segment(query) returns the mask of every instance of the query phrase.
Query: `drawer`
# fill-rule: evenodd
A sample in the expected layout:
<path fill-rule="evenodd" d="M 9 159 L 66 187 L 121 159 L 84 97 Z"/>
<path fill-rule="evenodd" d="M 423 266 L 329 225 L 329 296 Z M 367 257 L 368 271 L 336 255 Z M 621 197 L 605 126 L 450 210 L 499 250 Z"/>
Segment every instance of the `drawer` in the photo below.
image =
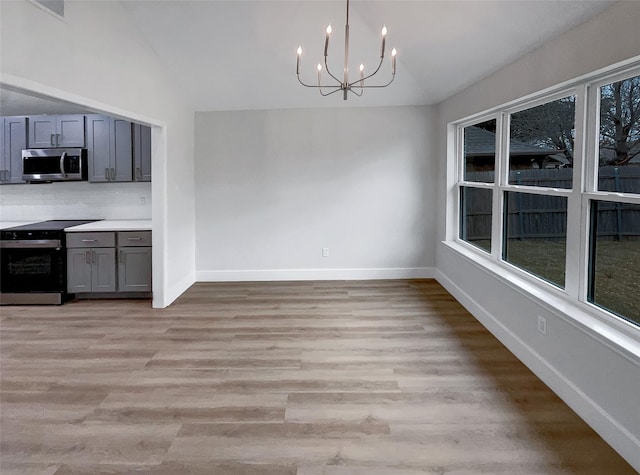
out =
<path fill-rule="evenodd" d="M 66 233 L 67 241 L 67 248 L 79 248 L 102 247 L 115 247 L 115 232 L 90 232 L 84 233 L 76 232 Z"/>
<path fill-rule="evenodd" d="M 118 233 L 118 246 L 121 247 L 125 246 L 128 247 L 137 247 L 141 246 L 148 247 L 152 245 L 152 235 L 151 231 L 122 231 Z"/>

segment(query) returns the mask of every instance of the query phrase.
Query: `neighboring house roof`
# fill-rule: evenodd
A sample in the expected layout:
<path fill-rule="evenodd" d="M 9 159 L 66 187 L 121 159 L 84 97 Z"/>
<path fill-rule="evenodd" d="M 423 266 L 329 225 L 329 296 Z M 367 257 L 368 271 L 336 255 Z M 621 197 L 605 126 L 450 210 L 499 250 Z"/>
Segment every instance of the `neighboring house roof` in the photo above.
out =
<path fill-rule="evenodd" d="M 495 155 L 495 147 L 496 137 L 495 133 L 489 131 L 475 126 L 465 128 L 465 157 L 480 156 L 491 156 Z M 534 155 L 553 155 L 563 151 L 558 149 L 532 145 L 516 140 L 511 140 L 509 154 L 512 156 L 525 155 L 529 156 Z"/>

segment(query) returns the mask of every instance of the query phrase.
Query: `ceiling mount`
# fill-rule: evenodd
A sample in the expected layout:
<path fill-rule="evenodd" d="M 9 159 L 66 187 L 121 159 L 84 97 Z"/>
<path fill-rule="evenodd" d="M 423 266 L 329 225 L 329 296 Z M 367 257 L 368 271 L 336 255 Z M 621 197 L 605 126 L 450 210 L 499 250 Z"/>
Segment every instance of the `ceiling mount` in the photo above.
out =
<path fill-rule="evenodd" d="M 377 68 L 370 74 L 364 77 L 364 64 L 361 63 L 359 69 L 360 74 L 359 79 L 349 83 L 349 0 L 347 0 L 346 6 L 345 42 L 344 51 L 344 72 L 342 81 L 332 74 L 328 67 L 327 61 L 329 41 L 332 30 L 331 25 L 327 26 L 324 50 L 324 67 L 329 76 L 335 81 L 330 84 L 322 84 L 322 72 L 323 66 L 319 62 L 317 66 L 317 85 L 307 84 L 300 79 L 300 71 L 302 51 L 302 46 L 298 47 L 297 52 L 297 58 L 296 73 L 298 81 L 305 87 L 317 88 L 322 96 L 327 96 L 343 90 L 343 99 L 347 100 L 349 91 L 358 96 L 362 96 L 365 88 L 383 88 L 391 84 L 395 78 L 396 68 L 396 50 L 394 47 L 391 54 L 392 77 L 386 84 L 381 84 L 375 85 L 365 84 L 365 81 L 377 74 L 383 64 L 385 52 L 387 28 L 384 25 L 381 31 L 382 40 L 380 58 Z M 331 89 L 325 93 L 322 88 Z"/>

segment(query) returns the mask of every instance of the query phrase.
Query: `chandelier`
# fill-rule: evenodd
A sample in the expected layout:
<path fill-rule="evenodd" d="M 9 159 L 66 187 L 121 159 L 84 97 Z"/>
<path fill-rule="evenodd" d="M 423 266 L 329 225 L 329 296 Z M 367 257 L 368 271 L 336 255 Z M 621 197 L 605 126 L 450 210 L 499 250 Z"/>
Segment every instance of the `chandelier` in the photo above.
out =
<path fill-rule="evenodd" d="M 394 47 L 391 53 L 391 79 L 385 84 L 372 85 L 370 84 L 365 84 L 365 81 L 377 74 L 383 63 L 385 55 L 385 48 L 387 29 L 384 25 L 381 31 L 382 40 L 380 58 L 376 69 L 370 74 L 366 76 L 364 74 L 364 64 L 361 63 L 359 67 L 359 78 L 351 83 L 349 80 L 349 0 L 347 0 L 346 13 L 343 80 L 342 81 L 332 74 L 328 67 L 327 61 L 329 41 L 332 30 L 331 25 L 327 26 L 324 50 L 324 68 L 331 79 L 331 84 L 322 84 L 322 71 L 323 67 L 320 62 L 317 66 L 317 85 L 311 84 L 306 84 L 300 77 L 300 71 L 302 51 L 302 46 L 298 47 L 297 52 L 297 59 L 296 72 L 298 80 L 304 87 L 317 88 L 322 96 L 327 96 L 335 93 L 339 91 L 343 91 L 343 99 L 347 100 L 349 91 L 358 96 L 362 96 L 365 88 L 382 88 L 391 84 L 395 78 L 396 68 L 396 50 Z"/>

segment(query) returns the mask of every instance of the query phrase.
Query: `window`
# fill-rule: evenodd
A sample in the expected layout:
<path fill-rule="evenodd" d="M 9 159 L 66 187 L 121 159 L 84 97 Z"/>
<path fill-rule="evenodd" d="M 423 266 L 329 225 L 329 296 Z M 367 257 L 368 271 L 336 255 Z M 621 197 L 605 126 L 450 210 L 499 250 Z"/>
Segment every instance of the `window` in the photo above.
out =
<path fill-rule="evenodd" d="M 640 206 L 626 203 L 593 200 L 591 207 L 591 235 L 590 244 L 589 301 L 636 323 L 640 324 Z"/>
<path fill-rule="evenodd" d="M 464 128 L 463 134 L 464 136 L 464 176 L 464 181 L 494 183 L 496 150 L 496 120 L 492 119 Z"/>
<path fill-rule="evenodd" d="M 567 202 L 567 198 L 563 197 L 513 192 L 505 192 L 505 199 L 504 227 L 505 233 L 503 256 L 504 260 L 564 289 L 565 277 Z"/>
<path fill-rule="evenodd" d="M 594 84 L 592 99 L 598 105 L 597 124 L 597 159 L 596 168 L 597 180 L 593 187 L 600 193 L 590 193 L 588 293 L 588 301 L 636 324 L 640 324 L 640 75 L 617 76 L 614 81 L 604 80 Z"/>
<path fill-rule="evenodd" d="M 457 235 L 468 247 L 527 278 L 532 284 L 552 290 L 591 309 L 596 313 L 640 326 L 640 65 L 578 82 L 564 89 L 533 99 L 488 111 L 485 119 L 458 123 L 458 187 Z"/>
<path fill-rule="evenodd" d="M 492 214 L 492 191 L 491 187 L 495 180 L 496 142 L 496 119 L 491 119 L 468 126 L 463 129 L 463 153 L 462 180 L 466 185 L 460 187 L 460 215 L 459 238 L 487 252 L 491 252 Z"/>
<path fill-rule="evenodd" d="M 572 173 L 575 133 L 575 96 L 569 96 L 511 114 L 510 119 L 509 164 L 509 184 L 541 186 L 560 188 L 572 188 Z"/>
<path fill-rule="evenodd" d="M 492 190 L 488 189 L 469 187 L 461 187 L 460 191 L 462 204 L 461 209 L 460 238 L 474 245 L 487 252 L 491 252 L 492 210 Z"/>

